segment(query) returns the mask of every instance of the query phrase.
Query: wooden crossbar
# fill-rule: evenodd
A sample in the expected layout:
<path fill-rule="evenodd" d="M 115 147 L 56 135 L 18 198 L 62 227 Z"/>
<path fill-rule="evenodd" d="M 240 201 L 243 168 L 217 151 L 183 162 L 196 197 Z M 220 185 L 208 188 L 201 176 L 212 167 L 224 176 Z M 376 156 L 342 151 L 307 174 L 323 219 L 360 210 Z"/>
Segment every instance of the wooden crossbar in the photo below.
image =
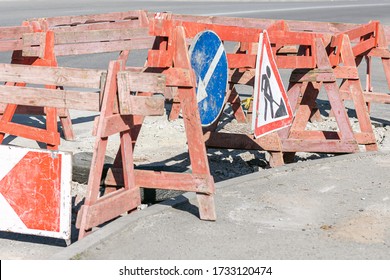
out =
<path fill-rule="evenodd" d="M 86 92 L 66 90 L 48 89 L 41 88 L 19 87 L 0 86 L 0 100 L 7 100 L 10 104 L 26 105 L 30 106 L 47 107 L 93 111 L 99 111 L 100 106 L 99 103 L 100 98 L 99 93 L 93 92 Z"/>
<path fill-rule="evenodd" d="M 23 34 L 34 32 L 31 26 L 15 26 L 13 27 L 0 27 L 0 52 L 19 50 L 22 50 L 23 46 L 22 35 L 23 37 Z"/>
<path fill-rule="evenodd" d="M 246 18 L 225 17 L 219 16 L 198 16 L 190 15 L 172 14 L 170 19 L 181 21 L 200 22 L 210 24 L 214 24 L 254 28 L 267 29 L 279 21 L 277 20 L 268 19 Z M 333 34 L 345 32 L 361 27 L 363 24 L 328 22 L 309 21 L 289 20 L 284 20 L 285 23 L 290 31 L 302 32 L 327 33 Z M 390 43 L 390 26 L 384 26 L 385 36 Z M 154 16 L 154 13 L 149 12 L 148 16 L 151 20 Z"/>
<path fill-rule="evenodd" d="M 60 17 L 44 19 L 33 19 L 29 22 L 38 22 L 43 30 L 52 30 L 55 34 L 55 38 L 54 49 L 57 56 L 61 56 L 76 55 L 123 51 L 135 49 L 149 49 L 153 46 L 154 38 L 148 35 L 148 20 L 145 11 L 131 11 L 123 13 L 113 13 L 97 15 L 91 15 L 71 17 Z M 40 34 L 25 34 L 23 42 L 23 54 L 26 56 L 37 56 L 41 51 L 41 41 Z"/>
<path fill-rule="evenodd" d="M 56 32 L 68 32 L 71 30 L 74 32 L 84 31 L 103 30 L 109 30 L 126 29 L 137 28 L 141 26 L 142 26 L 140 22 L 137 17 L 137 19 L 131 19 L 123 21 L 109 21 L 95 22 L 83 23 L 67 25 L 51 26 L 50 28 Z"/>
<path fill-rule="evenodd" d="M 50 85 L 69 87 L 88 88 L 99 89 L 103 79 L 108 72 L 104 70 L 90 69 L 69 68 L 61 67 L 35 66 L 11 64 L 0 64 L 0 81 L 9 82 L 43 85 L 47 84 Z"/>
<path fill-rule="evenodd" d="M 76 26 L 82 24 L 91 24 L 103 22 L 122 21 L 138 19 L 144 11 L 138 10 L 131 10 L 133 11 L 119 12 L 108 13 L 98 14 L 80 15 L 72 16 L 68 16 L 48 17 L 44 19 L 50 27 L 60 26 Z M 32 18 L 28 21 L 40 21 L 40 18 Z"/>
<path fill-rule="evenodd" d="M 134 27 L 129 29 L 107 29 L 99 30 L 73 31 L 70 27 L 70 31 L 56 32 L 55 35 L 54 50 L 57 56 L 76 55 L 119 51 L 131 49 L 140 49 L 151 48 L 155 38 L 148 36 L 148 28 L 138 27 Z M 28 56 L 37 56 L 41 50 L 41 40 L 42 34 L 32 33 L 34 34 L 25 34 L 23 37 L 23 55 Z"/>
<path fill-rule="evenodd" d="M 140 27 L 135 27 L 130 29 L 109 29 L 78 31 L 73 31 L 73 28 L 69 28 L 68 27 L 69 31 L 65 31 L 59 32 L 56 29 L 54 43 L 55 45 L 68 44 L 80 43 L 93 42 L 116 41 L 128 40 L 134 38 L 140 38 L 144 37 L 148 35 L 148 28 Z M 27 33 L 23 35 L 23 43 L 28 46 L 34 45 L 38 45 L 42 42 L 42 38 L 46 35 L 43 33 Z"/>

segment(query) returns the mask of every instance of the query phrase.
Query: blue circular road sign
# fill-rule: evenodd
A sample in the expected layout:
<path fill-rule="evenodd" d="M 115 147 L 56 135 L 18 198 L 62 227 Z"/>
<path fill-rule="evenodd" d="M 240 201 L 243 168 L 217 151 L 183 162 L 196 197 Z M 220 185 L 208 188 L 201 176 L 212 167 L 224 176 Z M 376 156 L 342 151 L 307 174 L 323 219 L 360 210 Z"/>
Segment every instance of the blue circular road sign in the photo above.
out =
<path fill-rule="evenodd" d="M 191 64 L 196 76 L 197 82 L 197 87 L 196 92 L 198 105 L 202 126 L 208 126 L 214 123 L 218 118 L 222 111 L 225 102 L 228 79 L 228 69 L 226 53 L 222 42 L 215 32 L 207 30 L 199 33 L 194 39 L 189 51 Z"/>

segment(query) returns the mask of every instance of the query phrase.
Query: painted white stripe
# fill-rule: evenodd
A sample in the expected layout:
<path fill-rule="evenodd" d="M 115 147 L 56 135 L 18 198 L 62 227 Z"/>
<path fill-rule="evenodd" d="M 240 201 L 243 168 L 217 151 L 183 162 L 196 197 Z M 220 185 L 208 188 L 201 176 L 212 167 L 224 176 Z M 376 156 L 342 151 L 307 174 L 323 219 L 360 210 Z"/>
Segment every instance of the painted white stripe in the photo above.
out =
<path fill-rule="evenodd" d="M 216 67 L 222 56 L 224 52 L 224 48 L 222 43 L 221 43 L 209 67 L 203 80 L 201 78 L 199 79 L 197 97 L 197 101 L 198 103 L 205 99 L 208 95 L 207 91 L 206 90 L 208 84 L 214 72 Z"/>
<path fill-rule="evenodd" d="M 0 194 L 0 211 L 1 215 L 0 224 L 0 229 L 6 231 L 11 231 L 15 232 L 27 230 L 26 226 L 13 209 L 1 193 Z"/>
<path fill-rule="evenodd" d="M 62 238 L 66 240 L 70 240 L 71 236 L 71 205 L 72 199 L 71 192 L 72 170 L 72 154 L 68 153 L 61 152 L 62 157 L 61 168 L 61 196 L 60 219 L 60 227 L 59 238 Z"/>
<path fill-rule="evenodd" d="M 214 13 L 200 14 L 203 16 L 213 16 L 234 15 L 248 14 L 259 13 L 282 12 L 291 11 L 299 11 L 314 10 L 318 10 L 340 8 L 361 8 L 374 7 L 389 6 L 390 4 L 388 3 L 377 3 L 375 4 L 359 4 L 343 5 L 325 6 L 293 7 L 284 8 L 272 9 L 268 9 L 248 10 L 240 11 L 228 12 Z"/>
<path fill-rule="evenodd" d="M 0 182 L 15 166 L 28 152 L 28 150 L 4 145 L 0 145 L 0 152 L 1 156 L 0 167 Z"/>

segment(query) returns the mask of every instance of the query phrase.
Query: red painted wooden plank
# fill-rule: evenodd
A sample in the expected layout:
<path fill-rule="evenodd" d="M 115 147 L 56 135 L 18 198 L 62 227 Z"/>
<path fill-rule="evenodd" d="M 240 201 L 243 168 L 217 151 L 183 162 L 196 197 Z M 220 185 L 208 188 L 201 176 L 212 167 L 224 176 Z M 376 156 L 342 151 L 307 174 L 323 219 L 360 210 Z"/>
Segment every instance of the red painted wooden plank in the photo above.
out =
<path fill-rule="evenodd" d="M 93 205 L 88 205 L 84 204 L 81 208 L 76 222 L 76 227 L 79 228 L 90 229 L 101 224 L 105 222 L 113 219 L 127 212 L 136 208 L 140 203 L 139 198 L 138 189 L 124 190 L 126 189 L 121 189 L 117 191 L 104 196 L 100 199 L 96 201 Z M 85 217 L 82 221 L 81 217 Z"/>
<path fill-rule="evenodd" d="M 69 87 L 100 88 L 101 76 L 107 72 L 102 70 L 58 67 L 37 66 L 10 64 L 0 64 L 0 81 L 6 81 L 33 84 L 39 84 L 43 85 L 46 84 Z"/>
<path fill-rule="evenodd" d="M 376 47 L 376 39 L 374 38 L 370 38 L 370 39 L 363 41 L 354 46 L 353 47 L 353 53 L 355 57 L 356 57 L 373 48 Z"/>
<path fill-rule="evenodd" d="M 12 51 L 17 50 L 22 50 L 23 48 L 23 44 L 22 40 L 9 40 L 5 41 L 1 41 L 0 44 L 0 52 Z"/>
<path fill-rule="evenodd" d="M 29 139 L 39 141 L 37 142 L 47 143 L 53 145 L 60 145 L 60 136 L 58 132 L 49 131 L 42 129 L 19 124 L 15 123 L 7 122 L 3 120 L 0 120 L 0 131 L 4 133 Z"/>
<path fill-rule="evenodd" d="M 92 24 L 95 22 L 104 22 L 128 20 L 134 19 L 138 19 L 142 11 L 133 10 L 135 11 L 118 12 L 99 14 L 95 14 L 75 16 L 62 16 L 45 18 L 45 19 L 50 27 L 64 25 L 88 24 Z M 33 18 L 28 21 L 38 21 L 41 19 L 35 19 Z"/>
<path fill-rule="evenodd" d="M 99 111 L 100 107 L 99 100 L 99 94 L 94 92 L 87 92 L 64 90 L 33 88 L 0 86 L 0 102 L 7 102 L 21 105 L 25 105 L 43 107 L 51 107 L 92 111 Z"/>
<path fill-rule="evenodd" d="M 359 151 L 358 146 L 356 141 L 329 140 L 320 140 L 298 139 L 283 139 L 281 140 L 284 153 L 285 152 L 303 152 L 326 153 L 354 153 Z"/>
<path fill-rule="evenodd" d="M 255 68 L 256 66 L 256 55 L 236 54 L 227 54 L 228 63 L 228 67 L 231 68 Z"/>
<path fill-rule="evenodd" d="M 137 187 L 142 188 L 146 188 L 161 189 L 185 191 L 199 192 L 207 194 L 210 194 L 210 189 L 209 184 L 214 182 L 211 176 L 204 175 L 183 173 L 163 172 L 159 171 L 141 170 L 137 169 L 134 170 L 135 178 L 135 183 Z M 105 185 L 116 186 L 123 186 L 124 183 L 122 177 L 123 169 L 109 169 L 105 181 Z"/>

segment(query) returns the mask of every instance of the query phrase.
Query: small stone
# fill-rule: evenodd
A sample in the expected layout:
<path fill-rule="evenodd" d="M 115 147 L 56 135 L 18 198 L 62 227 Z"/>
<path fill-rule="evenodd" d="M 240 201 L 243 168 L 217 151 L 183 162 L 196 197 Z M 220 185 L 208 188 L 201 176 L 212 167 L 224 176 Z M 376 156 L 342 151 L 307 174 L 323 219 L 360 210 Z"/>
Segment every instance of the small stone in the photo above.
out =
<path fill-rule="evenodd" d="M 137 209 L 139 210 L 143 210 L 147 208 L 148 208 L 148 204 L 142 204 L 138 206 Z"/>
<path fill-rule="evenodd" d="M 323 230 L 328 230 L 332 229 L 332 225 L 323 225 L 319 228 Z"/>

